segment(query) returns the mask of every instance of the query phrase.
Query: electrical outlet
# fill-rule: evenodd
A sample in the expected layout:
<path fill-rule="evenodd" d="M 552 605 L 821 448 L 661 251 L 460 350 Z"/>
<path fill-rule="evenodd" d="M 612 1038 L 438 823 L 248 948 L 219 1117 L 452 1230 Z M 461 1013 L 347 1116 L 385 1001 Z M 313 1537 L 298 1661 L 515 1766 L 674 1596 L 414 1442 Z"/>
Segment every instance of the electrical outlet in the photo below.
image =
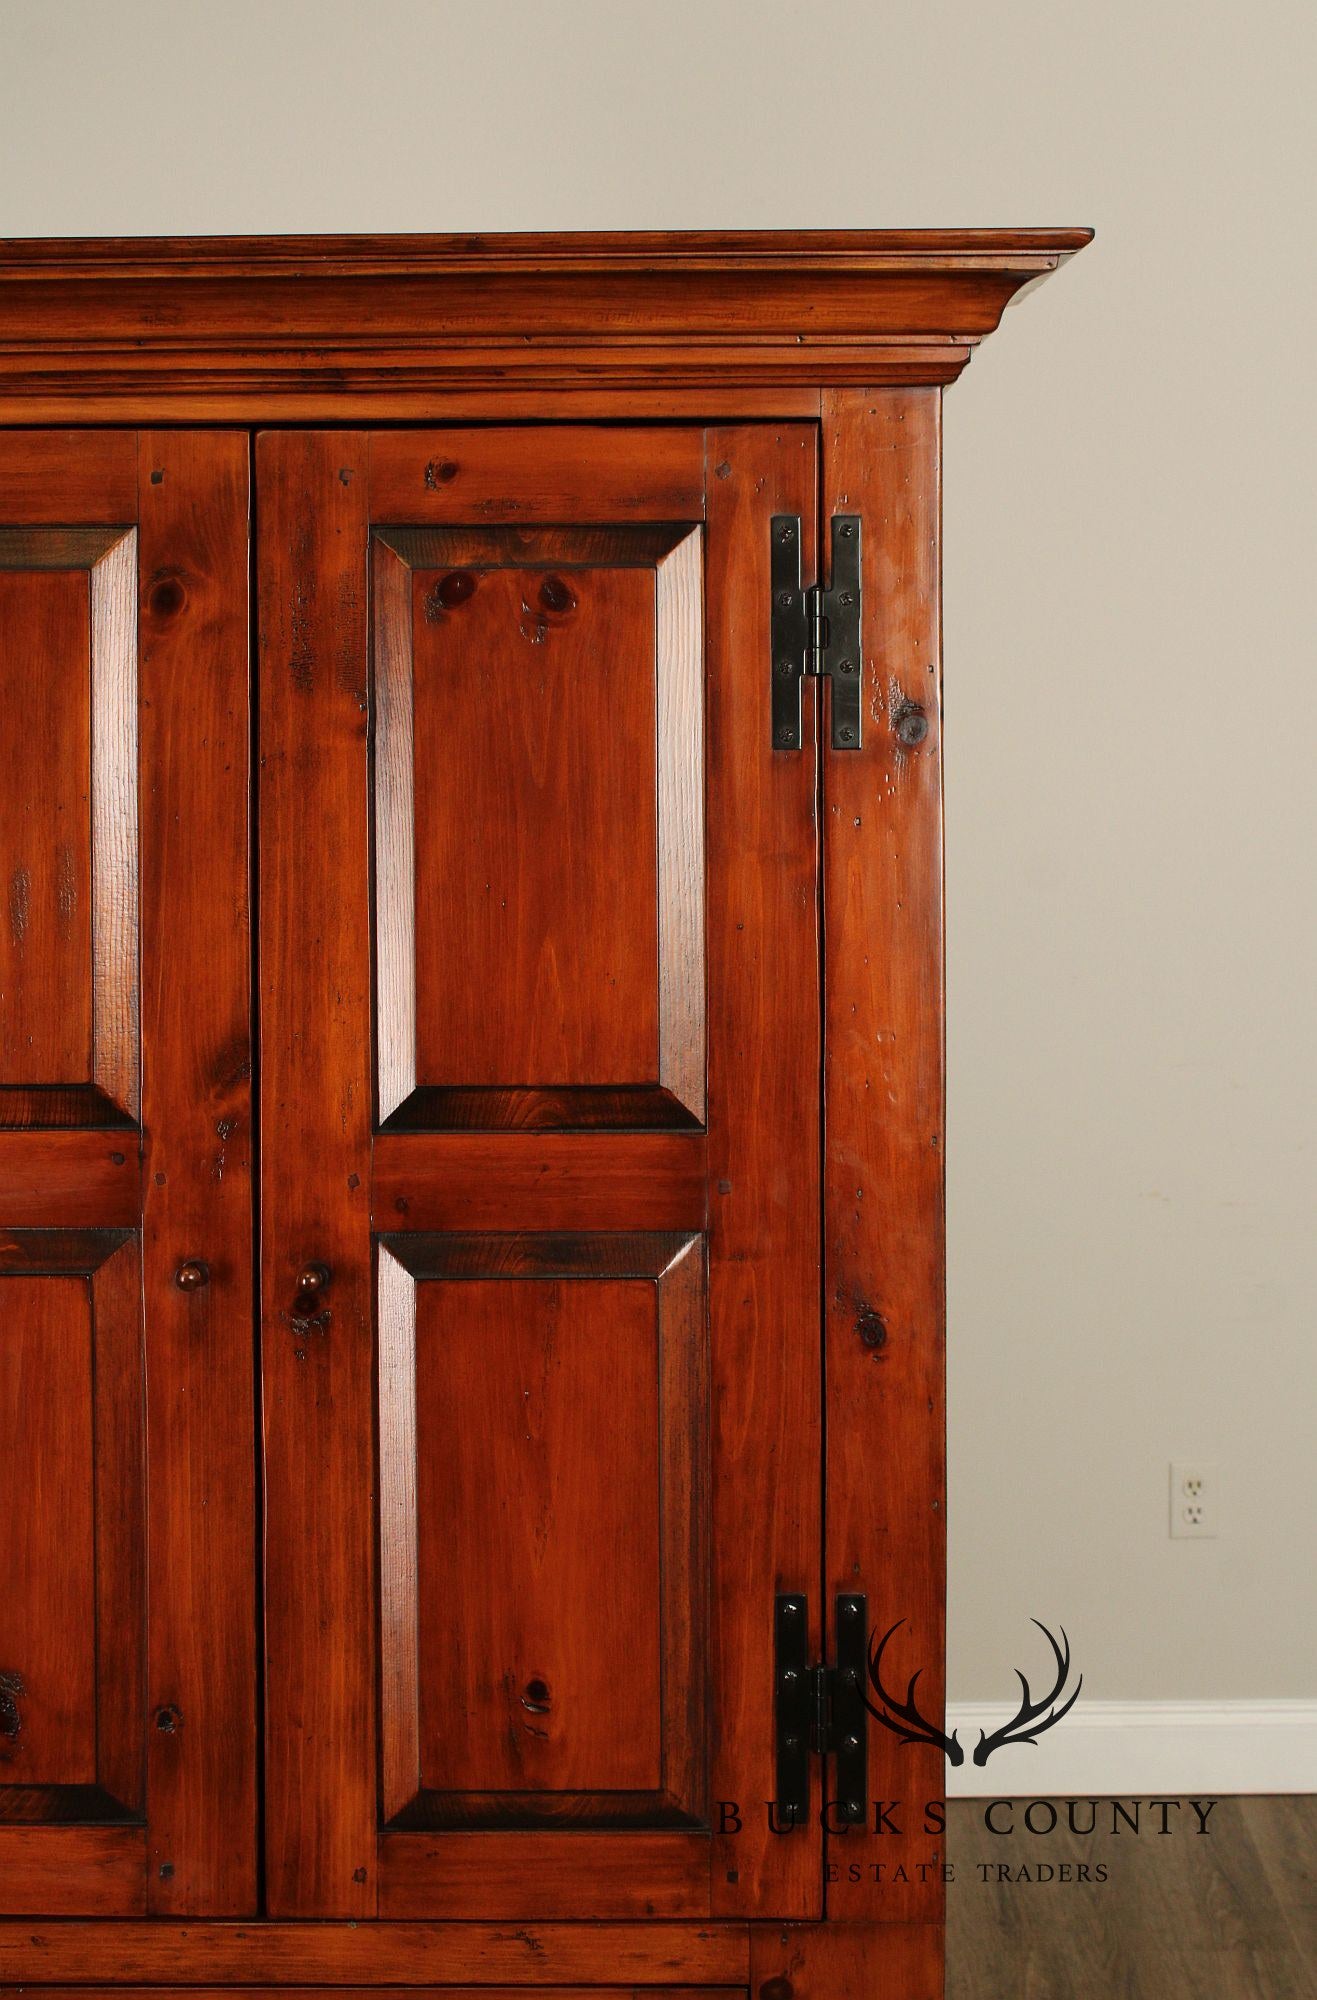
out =
<path fill-rule="evenodd" d="M 1170 1463 L 1170 1535 L 1174 1538 L 1216 1538 L 1218 1534 L 1218 1478 L 1216 1465 L 1201 1461 Z"/>

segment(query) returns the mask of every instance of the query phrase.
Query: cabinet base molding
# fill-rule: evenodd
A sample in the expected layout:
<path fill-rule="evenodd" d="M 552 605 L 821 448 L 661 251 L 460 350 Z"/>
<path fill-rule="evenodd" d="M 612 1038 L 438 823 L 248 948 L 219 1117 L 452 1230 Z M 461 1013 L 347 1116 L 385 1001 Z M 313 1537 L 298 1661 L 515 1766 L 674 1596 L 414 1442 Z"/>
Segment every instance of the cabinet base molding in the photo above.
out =
<path fill-rule="evenodd" d="M 245 2000 L 289 1989 L 321 1989 L 341 2000 L 364 1994 L 383 2000 L 390 1989 L 497 2000 L 528 1989 L 554 1988 L 554 2000 L 589 1991 L 593 2000 L 618 2000 L 642 1990 L 647 2000 L 728 2000 L 739 1992 L 767 2000 L 842 2000 L 851 1995 L 927 2000 L 940 1995 L 942 1928 L 939 1924 L 556 1923 L 278 1922 L 45 1921 L 0 1921 L 0 1996 L 37 1986 L 48 2000 L 102 1988 L 158 1996 L 163 1988 L 206 2000 L 240 1985 Z"/>

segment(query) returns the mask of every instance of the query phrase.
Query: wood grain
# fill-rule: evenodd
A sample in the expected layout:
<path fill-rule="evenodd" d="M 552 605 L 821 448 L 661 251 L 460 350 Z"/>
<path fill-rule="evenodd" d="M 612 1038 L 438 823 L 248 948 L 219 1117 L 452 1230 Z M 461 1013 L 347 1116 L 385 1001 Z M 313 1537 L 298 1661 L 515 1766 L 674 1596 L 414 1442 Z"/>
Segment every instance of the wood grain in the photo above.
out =
<path fill-rule="evenodd" d="M 939 565 L 939 392 L 914 390 L 829 397 L 823 435 L 824 514 L 854 510 L 864 517 L 863 748 L 824 759 L 825 1089 L 825 1247 L 828 1592 L 863 1591 L 879 1634 L 904 1619 L 893 1671 L 902 1686 L 919 1669 L 919 1703 L 935 1721 L 942 1713 L 945 1551 L 943 1103 Z M 843 1870 L 827 1892 L 829 1917 L 936 1920 L 941 1910 L 940 1843 L 922 1832 L 922 1801 L 943 1796 L 941 1751 L 909 1745 L 871 1723 L 868 1754 L 871 1797 L 904 1801 L 900 1836 L 848 1833 L 829 1844 L 832 1858 L 888 1861 L 888 1881 L 880 1888 Z M 927 717 L 928 735 L 913 749 L 900 742 L 895 722 L 911 703 Z"/>
<path fill-rule="evenodd" d="M 133 1124 L 139 1114 L 136 537 L 132 529 L 0 526 L 0 700 L 17 725 L 0 751 L 0 1056 L 0 1116 L 7 1125 Z"/>
<path fill-rule="evenodd" d="M 85 1130 L 0 1131 L 0 1229 L 47 1226 L 68 1228 L 136 1226 L 140 1213 L 140 1156 L 137 1135 Z"/>
<path fill-rule="evenodd" d="M 4 478 L 0 485 L 0 525 L 25 529 L 47 525 L 64 529 L 74 522 L 125 525 L 137 519 L 138 441 L 134 431 L 52 429 L 0 432 L 0 453 L 4 466 Z"/>
<path fill-rule="evenodd" d="M 179 1719 L 146 1732 L 151 1831 L 149 1909 L 155 1914 L 240 1914 L 256 1908 L 257 1783 L 252 1234 L 252 1143 L 248 784 L 248 449 L 245 437 L 224 433 L 146 433 L 140 465 L 142 865 L 144 1192 L 144 1277 L 147 1297 L 148 1459 L 151 1470 L 149 1706 Z M 204 1263 L 209 1281 L 195 1293 L 179 1290 L 175 1273 L 188 1258 Z"/>
<path fill-rule="evenodd" d="M 0 1514 L 6 1525 L 6 1588 L 0 1610 L 0 1675 L 8 1695 L 0 1738 L 0 1785 L 78 1785 L 96 1781 L 95 1544 L 91 1297 L 85 1277 L 12 1277 L 0 1286 Z"/>
<path fill-rule="evenodd" d="M 91 766 L 90 621 L 87 572 L 5 567 L 6 552 L 0 542 L 0 704 L 8 723 L 0 738 L 0 1117 L 13 1120 L 8 1086 L 89 1081 L 92 1068 L 91 840 L 88 805 Z"/>
<path fill-rule="evenodd" d="M 702 1133 L 527 1133 L 382 1134 L 375 1140 L 373 1210 L 376 1227 L 489 1231 L 515 1225 L 538 1230 L 703 1229 L 707 1205 L 707 1141 Z"/>
<path fill-rule="evenodd" d="M 29 1930 L 32 1917 L 132 1917 L 146 1914 L 146 1835 L 144 1829 L 118 1826 L 72 1825 L 38 1826 L 0 1826 L 0 1912 L 26 1914 Z M 12 1968 L 0 1956 L 0 1965 L 9 1976 Z"/>
<path fill-rule="evenodd" d="M 755 1994 L 792 1996 L 792 2000 L 881 2000 L 943 2000 L 942 1937 L 939 1925 L 894 1922 L 864 1924 L 831 1922 L 813 1926 L 753 1926 L 751 1934 L 751 1989 Z M 993 1996 L 1015 1990 L 996 1985 Z"/>
<path fill-rule="evenodd" d="M 67 1923 L 52 1927 L 0 1922 L 0 1973 L 16 1982 L 159 1986 L 172 1980 L 237 1984 L 365 1986 L 394 1983 L 414 1987 L 465 1985 L 534 1988 L 607 1983 L 744 1987 L 748 1978 L 749 1948 L 747 1925 L 663 1922 L 425 1923 L 395 1920 L 384 1923 Z"/>
<path fill-rule="evenodd" d="M 494 570 L 416 570 L 413 586 L 417 1077 L 421 1085 L 614 1085 L 657 1080 L 659 1070 L 654 575 L 638 569 L 523 571 L 513 566 Z"/>
<path fill-rule="evenodd" d="M 702 434 L 697 430 L 626 431 L 576 428 L 540 433 L 532 442 L 523 429 L 484 428 L 445 432 L 375 433 L 370 444 L 371 513 L 373 522 L 412 524 L 501 522 L 594 523 L 696 521 L 703 517 L 704 470 Z"/>
<path fill-rule="evenodd" d="M 1308 2000 L 1317 1988 L 1317 1799 L 1310 1796 L 1221 1798 L 1212 1809 L 1209 1834 L 1110 1840 L 1071 1833 L 1064 1800 L 1055 1801 L 1060 1821 L 1052 1835 L 1031 1836 L 1016 1814 L 1014 1837 L 999 1840 L 984 1832 L 982 1800 L 950 1802 L 947 1848 L 957 1877 L 948 1891 L 948 2000 L 997 2000 L 1003 1992 L 1028 2000 L 1090 2000 L 1096 1989 L 1142 2000 Z"/>
<path fill-rule="evenodd" d="M 820 1492 L 818 861 L 812 684 L 806 689 L 806 750 L 791 757 L 772 752 L 768 709 L 770 520 L 775 511 L 793 512 L 812 525 L 817 504 L 815 433 L 750 428 L 709 433 L 707 726 L 708 730 L 710 1326 L 713 1385 L 715 1695 L 718 1724 L 713 1767 L 713 1799 L 741 1802 L 744 1830 L 715 1840 L 712 1881 L 716 1913 L 814 1916 L 821 1911 L 821 1844 L 814 1826 L 778 1838 L 769 1831 L 765 1802 L 774 1798 L 772 1628 L 775 1592 L 806 1591 L 814 1613 L 819 1602 Z"/>
<path fill-rule="evenodd" d="M 356 434 L 309 434 L 259 437 L 262 814 L 259 873 L 263 934 L 262 1364 L 265 1405 L 266 1549 L 266 1834 L 268 1907 L 272 1915 L 373 1916 L 376 1906 L 375 1662 L 373 1355 L 369 1220 L 371 1104 L 369 1060 L 370 957 L 364 894 L 368 843 L 365 744 L 367 699 L 365 439 Z M 317 1263 L 333 1273 L 325 1307 L 312 1323 L 294 1317 L 296 1274 Z"/>
<path fill-rule="evenodd" d="M 705 1071 L 700 539 L 669 526 L 518 527 L 393 528 L 372 536 L 378 1117 L 388 1130 L 696 1127 L 703 1121 Z M 606 440 L 608 466 L 657 511 L 668 504 L 635 433 L 584 433 Z M 539 472 L 543 447 L 522 437 L 522 471 Z M 573 467 L 575 433 L 562 433 L 548 447 Z M 416 456 L 415 439 L 391 440 L 398 464 Z M 600 453 L 594 443 L 579 455 L 584 476 Z"/>
<path fill-rule="evenodd" d="M 787 416 L 783 398 L 829 385 L 951 381 L 1018 290 L 1044 276 L 1089 241 L 1088 230 L 989 232 L 834 232 L 526 237 L 213 239 L 142 242 L 6 243 L 0 251 L 4 336 L 0 341 L 0 415 L 31 423 L 92 412 L 124 422 L 146 412 L 245 420 L 387 417 L 563 415 L 565 395 L 588 417 L 613 393 L 612 412 L 663 414 L 651 397 L 693 387 L 704 391 L 694 413 L 713 417 L 710 398 L 738 389 L 773 396 L 763 415 Z"/>

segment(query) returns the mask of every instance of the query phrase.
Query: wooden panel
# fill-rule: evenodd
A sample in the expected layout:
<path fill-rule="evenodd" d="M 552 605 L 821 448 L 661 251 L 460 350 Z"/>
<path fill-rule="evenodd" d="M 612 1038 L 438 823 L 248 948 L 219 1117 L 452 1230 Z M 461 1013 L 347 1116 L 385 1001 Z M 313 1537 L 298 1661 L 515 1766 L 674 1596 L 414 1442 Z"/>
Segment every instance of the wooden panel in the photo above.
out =
<path fill-rule="evenodd" d="M 0 745 L 0 872 L 6 901 L 0 941 L 0 1118 L 7 1125 L 130 1124 L 138 1112 L 136 549 L 130 530 L 0 526 L 0 706 L 13 724 Z"/>
<path fill-rule="evenodd" d="M 562 522 L 673 521 L 702 519 L 704 494 L 703 436 L 699 431 L 653 430 L 640 440 L 633 434 L 579 428 L 540 435 L 529 452 L 524 430 L 477 429 L 445 432 L 376 433 L 370 442 L 371 519 L 385 523 Z M 643 444 L 644 480 L 638 483 L 635 470 L 639 444 Z"/>
<path fill-rule="evenodd" d="M 804 689 L 804 752 L 784 756 L 771 751 L 767 707 L 770 520 L 775 511 L 800 514 L 810 541 L 816 498 L 815 433 L 754 430 L 710 432 L 709 532 L 710 1076 L 711 1323 L 714 1414 L 714 1577 L 719 1725 L 712 1796 L 746 1805 L 743 1831 L 715 1840 L 712 1879 L 715 1913 L 818 1914 L 821 1901 L 819 1842 L 807 1833 L 773 1837 L 762 1805 L 774 1796 L 771 1644 L 774 1593 L 806 1591 L 813 1613 L 818 1603 L 820 1423 L 818 1089 L 818 958 L 813 681 Z"/>
<path fill-rule="evenodd" d="M 0 1129 L 0 1229 L 41 1226 L 116 1228 L 136 1226 L 140 1212 L 140 1160 L 137 1141 L 132 1135 L 73 1130 L 28 1132 Z"/>
<path fill-rule="evenodd" d="M 707 1698 L 703 1577 L 707 1555 L 707 1371 L 701 1255 L 692 1237 L 648 1235 L 386 1237 L 380 1255 L 380 1411 L 385 1811 L 398 1825 L 699 1825 L 705 1816 Z"/>
<path fill-rule="evenodd" d="M 0 872 L 6 892 L 5 921 L 0 926 L 0 1082 L 9 1086 L 91 1078 L 90 711 L 90 599 L 85 572 L 0 569 L 0 707 L 7 724 L 0 736 Z"/>
<path fill-rule="evenodd" d="M 72 522 L 125 525 L 137 518 L 138 442 L 134 431 L 64 430 L 0 431 L 0 451 L 4 465 L 4 478 L 0 486 L 0 525 L 65 527 Z"/>
<path fill-rule="evenodd" d="M 644 1282 L 476 1281 L 421 1287 L 418 1294 L 417 1379 L 421 1737 L 422 1785 L 438 1791 L 640 1791 L 657 1789 L 660 1777 L 658 1425 L 656 1301 Z"/>
<path fill-rule="evenodd" d="M 627 1134 L 574 1133 L 541 1137 L 500 1133 L 465 1136 L 453 1134 L 380 1134 L 374 1148 L 373 1214 L 377 1227 L 489 1231 L 505 1227 L 511 1217 L 525 1230 L 703 1230 L 705 1220 L 707 1143 L 702 1133 Z"/>
<path fill-rule="evenodd" d="M 143 805 L 142 878 L 144 1109 L 148 1134 L 144 1251 L 148 1311 L 148 1415 L 153 1589 L 149 1664 L 150 1910 L 157 1914 L 243 1913 L 257 1906 L 254 1425 L 252 1348 L 250 931 L 248 905 L 248 440 L 238 434 L 154 434 L 141 438 L 140 538 L 144 584 L 141 633 Z M 179 1290 L 175 1273 L 190 1258 L 204 1263 L 209 1281 L 196 1292 Z"/>
<path fill-rule="evenodd" d="M 140 1322 L 140 1274 L 136 1239 L 114 1231 L 35 1230 L 0 1234 L 0 1469 L 0 1507 L 12 1547 L 11 1589 L 0 1603 L 0 1822 L 31 1825 L 130 1820 L 142 1810 L 143 1680 L 146 1604 L 144 1569 L 145 1497 L 141 1410 L 144 1368 Z M 8 1884 L 0 1880 L 0 1906 L 13 1909 Z"/>
<path fill-rule="evenodd" d="M 746 1989 L 634 1986 L 619 1985 L 555 1987 L 553 2000 L 732 2000 Z M 417 1988 L 366 1986 L 324 1989 L 298 1988 L 299 1993 L 309 2000 L 319 1991 L 333 1991 L 339 2000 L 388 2000 L 401 1992 L 431 1993 L 445 2000 L 517 2000 L 525 1988 L 432 1986 Z M 110 1991 L 124 1991 L 140 2000 L 164 2000 L 167 1995 L 189 2000 L 233 2000 L 233 1988 L 168 1985 L 125 1989 L 88 1986 L 43 1989 L 43 2000 L 77 2000 L 77 1996 L 91 1996 Z M 244 2000 L 284 2000 L 288 1988 L 254 1986 L 243 1988 Z M 0 1983 L 0 1996 L 21 1990 Z"/>
<path fill-rule="evenodd" d="M 386 1831 L 380 1841 L 380 1915 L 403 1917 L 419 1914 L 527 1919 L 548 1908 L 561 1918 L 701 1916 L 708 1910 L 710 1843 L 707 1833 L 635 1831 L 625 1832 L 472 1832 L 435 1835 Z"/>
<path fill-rule="evenodd" d="M 23 1826 L 0 1826 L 0 1912 L 23 1912 L 42 1917 L 133 1916 L 145 1913 L 146 1836 L 141 1828 L 93 1826 Z"/>
<path fill-rule="evenodd" d="M 101 1982 L 116 1986 L 206 1980 L 235 1984 L 370 1986 L 393 1982 L 414 1987 L 461 1984 L 523 1988 L 615 1982 L 669 1985 L 745 1986 L 750 1948 L 745 1924 L 615 1923 L 426 1924 L 417 1922 L 288 1924 L 275 1921 L 260 1924 L 70 1923 L 41 1928 L 0 1922 L 0 1965 L 6 1977 L 21 1982 Z"/>
<path fill-rule="evenodd" d="M 698 533 L 677 528 L 514 528 L 383 531 L 374 538 L 375 882 L 379 1040 L 378 1113 L 391 1129 L 514 1127 L 521 1129 L 699 1124 L 704 1114 L 704 976 L 700 546 Z"/>
<path fill-rule="evenodd" d="M 261 896 L 264 1131 L 261 1180 L 266 1509 L 266 1818 L 268 1906 L 272 1914 L 373 1916 L 376 1906 L 375 1688 L 371 1278 L 369 1237 L 371 1088 L 369 1048 L 370 962 L 364 879 L 368 842 L 365 742 L 367 700 L 365 439 L 340 434 L 266 435 L 258 439 L 262 775 Z M 294 1318 L 296 1274 L 313 1263 L 333 1272 L 326 1308 L 311 1321 Z"/>
<path fill-rule="evenodd" d="M 865 519 L 863 667 L 867 694 L 862 750 L 825 759 L 825 933 L 830 942 L 826 987 L 827 1591 L 864 1590 L 878 1633 L 906 1621 L 889 1654 L 898 1686 L 920 1669 L 919 1705 L 937 1722 L 942 1714 L 945 1558 L 943 1104 L 939 564 L 939 395 L 933 390 L 831 398 L 824 433 L 825 511 L 859 511 Z M 922 1812 L 897 1814 L 902 1834 L 834 1841 L 833 1856 L 882 1859 L 890 1865 L 882 1888 L 844 1869 L 828 1891 L 829 1915 L 890 1917 L 937 1918 L 942 1906 L 940 1840 L 924 1833 Z M 870 1796 L 908 1802 L 943 1796 L 943 1756 L 870 1725 Z M 928 735 L 913 748 L 901 743 L 895 723 L 911 704 L 927 717 Z"/>
<path fill-rule="evenodd" d="M 620 1084 L 655 1077 L 658 1065 L 655 791 L 654 581 L 640 570 L 530 571 L 508 568 L 413 573 L 414 634 L 417 929 L 417 1075 L 422 1084 Z"/>
<path fill-rule="evenodd" d="M 840 1995 L 865 2000 L 943 2000 L 943 1934 L 940 1924 L 892 1922 L 878 1924 L 834 1923 L 812 1926 L 754 1926 L 751 1933 L 751 1990 L 775 2000 L 840 2000 Z"/>
<path fill-rule="evenodd" d="M 0 1604 L 0 1786 L 89 1784 L 95 1782 L 95 1580 L 91 1299 L 87 1278 L 8 1278 L 0 1291 L 0 1514 L 5 1523 L 6 1585 Z"/>

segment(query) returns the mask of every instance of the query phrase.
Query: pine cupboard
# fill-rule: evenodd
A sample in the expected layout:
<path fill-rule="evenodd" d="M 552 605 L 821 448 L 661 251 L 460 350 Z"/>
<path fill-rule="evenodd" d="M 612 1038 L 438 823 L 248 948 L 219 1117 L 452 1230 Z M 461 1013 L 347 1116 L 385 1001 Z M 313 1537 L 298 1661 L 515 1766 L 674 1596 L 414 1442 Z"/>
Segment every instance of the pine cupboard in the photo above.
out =
<path fill-rule="evenodd" d="M 323 1990 L 812 2000 L 941 1994 L 941 1760 L 868 1707 L 867 1642 L 899 1621 L 928 1714 L 940 1701 L 943 1609 L 943 1334 L 939 511 L 941 397 L 1013 296 L 1084 246 L 1087 230 L 16 243 L 0 246 L 0 1656 L 0 1989 Z"/>

